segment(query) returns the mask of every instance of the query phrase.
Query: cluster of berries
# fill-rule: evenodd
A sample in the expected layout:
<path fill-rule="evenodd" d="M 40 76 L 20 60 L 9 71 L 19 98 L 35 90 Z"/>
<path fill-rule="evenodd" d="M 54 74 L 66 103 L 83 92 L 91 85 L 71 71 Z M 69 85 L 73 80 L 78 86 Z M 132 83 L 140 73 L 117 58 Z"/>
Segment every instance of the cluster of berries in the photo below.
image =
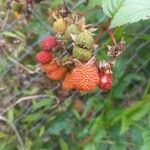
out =
<path fill-rule="evenodd" d="M 49 36 L 45 38 L 41 43 L 41 45 L 42 51 L 37 54 L 36 57 L 37 61 L 42 64 L 43 71 L 46 72 L 48 77 L 53 80 L 60 80 L 63 76 L 65 72 L 65 68 L 64 68 L 60 65 L 58 61 L 59 61 L 56 57 L 55 59 L 52 53 L 52 49 L 57 46 L 58 42 L 56 38 L 53 36 Z"/>
<path fill-rule="evenodd" d="M 98 87 L 104 91 L 108 91 L 111 87 L 113 78 L 111 68 L 112 64 L 110 63 L 97 62 L 94 53 L 94 48 L 95 46 L 93 34 L 94 28 L 90 28 L 89 29 L 90 25 L 85 25 L 85 18 L 81 17 L 79 21 L 76 15 L 70 15 L 66 17 L 62 11 L 51 15 L 56 19 L 53 24 L 53 30 L 56 36 L 48 36 L 42 40 L 41 45 L 42 51 L 37 54 L 36 57 L 37 61 L 42 65 L 43 70 L 51 80 L 61 80 L 63 88 L 68 90 L 75 89 L 81 91 L 92 91 Z M 71 49 L 70 47 L 71 44 Z"/>

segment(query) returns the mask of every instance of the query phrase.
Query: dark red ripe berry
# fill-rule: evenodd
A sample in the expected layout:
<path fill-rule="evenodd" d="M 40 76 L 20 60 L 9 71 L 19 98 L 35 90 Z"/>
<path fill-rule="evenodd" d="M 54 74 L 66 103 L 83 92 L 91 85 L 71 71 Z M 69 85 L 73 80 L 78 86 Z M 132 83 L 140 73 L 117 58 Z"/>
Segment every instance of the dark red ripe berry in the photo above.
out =
<path fill-rule="evenodd" d="M 57 39 L 53 36 L 49 36 L 45 38 L 44 38 L 41 43 L 41 45 L 42 49 L 48 51 L 46 50 L 51 50 L 53 48 L 57 45 Z"/>
<path fill-rule="evenodd" d="M 112 74 L 111 72 L 103 71 L 100 70 L 98 73 L 99 77 L 100 80 L 98 85 L 99 87 L 100 88 L 105 91 L 107 91 L 111 88 L 113 79 Z"/>
<path fill-rule="evenodd" d="M 51 62 L 52 58 L 52 53 L 50 52 L 44 51 L 40 51 L 42 52 L 37 53 L 36 58 L 38 62 L 42 64 L 46 64 L 50 62 Z"/>

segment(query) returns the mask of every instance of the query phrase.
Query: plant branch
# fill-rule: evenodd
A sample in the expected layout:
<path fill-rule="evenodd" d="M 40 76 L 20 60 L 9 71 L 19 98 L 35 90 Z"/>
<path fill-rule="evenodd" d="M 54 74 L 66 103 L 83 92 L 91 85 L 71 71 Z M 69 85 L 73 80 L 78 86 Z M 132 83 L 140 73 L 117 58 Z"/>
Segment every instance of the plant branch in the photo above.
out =
<path fill-rule="evenodd" d="M 8 111 L 10 111 L 8 110 L 14 107 L 20 103 L 24 101 L 28 101 L 33 99 L 40 98 L 48 97 L 48 95 L 35 95 L 33 96 L 29 96 L 23 97 L 19 99 L 14 103 L 7 107 L 8 108 L 3 109 L 2 113 L 0 113 L 1 114 L 3 114 L 7 112 Z"/>

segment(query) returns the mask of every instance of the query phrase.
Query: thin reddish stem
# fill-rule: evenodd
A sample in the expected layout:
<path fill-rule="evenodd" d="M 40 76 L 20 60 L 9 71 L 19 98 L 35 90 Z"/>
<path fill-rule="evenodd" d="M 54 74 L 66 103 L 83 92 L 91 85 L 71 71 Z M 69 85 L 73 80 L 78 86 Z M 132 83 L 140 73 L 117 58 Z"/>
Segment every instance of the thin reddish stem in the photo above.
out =
<path fill-rule="evenodd" d="M 103 30 L 102 30 L 95 39 L 95 44 L 98 44 L 99 41 L 103 35 L 105 31 Z"/>
<path fill-rule="evenodd" d="M 107 31 L 109 27 L 111 20 L 109 19 L 105 21 L 104 24 L 100 25 L 99 29 L 101 30 L 101 31 L 95 39 L 95 44 L 98 44 L 99 41 L 103 35 L 105 31 Z"/>
<path fill-rule="evenodd" d="M 112 40 L 112 41 L 115 46 L 117 45 L 116 40 L 112 31 L 108 30 L 107 31 L 109 35 Z"/>

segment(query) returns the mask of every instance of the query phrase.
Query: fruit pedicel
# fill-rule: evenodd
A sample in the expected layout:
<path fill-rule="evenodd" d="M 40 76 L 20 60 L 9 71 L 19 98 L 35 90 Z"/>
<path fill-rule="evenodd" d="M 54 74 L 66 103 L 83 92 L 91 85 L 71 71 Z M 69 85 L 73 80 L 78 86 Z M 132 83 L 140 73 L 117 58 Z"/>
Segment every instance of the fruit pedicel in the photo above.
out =
<path fill-rule="evenodd" d="M 113 33 L 107 27 L 103 27 L 102 30 L 103 32 L 107 32 L 112 40 L 113 44 L 112 46 L 108 46 L 107 54 L 110 59 L 109 61 L 102 60 L 102 61 L 97 60 L 95 51 L 98 47 L 99 35 L 95 38 L 95 34 L 94 33 L 97 29 L 94 24 L 86 24 L 85 17 L 78 14 L 72 13 L 66 7 L 62 7 L 55 11 L 51 11 L 51 18 L 52 16 L 54 21 L 53 24 L 53 35 L 46 36 L 41 42 L 41 50 L 36 56 L 37 61 L 41 64 L 43 72 L 45 72 L 48 78 L 52 80 L 60 80 L 64 89 L 69 90 L 75 89 L 79 91 L 94 91 L 97 87 L 105 91 L 109 91 L 112 86 L 113 82 L 113 77 L 112 68 L 115 64 L 117 58 L 121 55 L 125 48 L 125 43 L 123 39 L 120 43 L 116 43 Z"/>

